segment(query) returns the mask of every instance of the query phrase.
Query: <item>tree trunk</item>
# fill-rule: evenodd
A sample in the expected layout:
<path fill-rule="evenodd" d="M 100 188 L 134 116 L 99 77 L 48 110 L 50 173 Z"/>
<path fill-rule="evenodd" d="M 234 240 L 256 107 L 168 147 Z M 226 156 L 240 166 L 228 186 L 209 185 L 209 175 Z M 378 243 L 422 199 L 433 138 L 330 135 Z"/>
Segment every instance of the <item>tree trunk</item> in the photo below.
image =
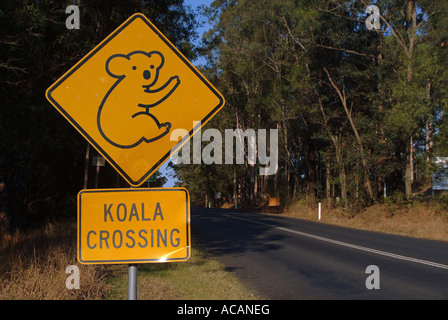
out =
<path fill-rule="evenodd" d="M 409 162 L 410 170 L 410 177 L 411 185 L 414 181 L 414 160 L 413 162 L 414 156 L 414 149 L 413 142 L 413 138 L 411 135 L 410 142 L 410 158 Z"/>
<path fill-rule="evenodd" d="M 407 198 L 410 198 L 412 195 L 412 178 L 411 180 L 412 174 L 412 169 L 411 165 L 412 159 L 412 155 L 411 151 L 412 147 L 411 145 L 412 141 L 411 139 L 407 144 L 406 151 L 406 155 L 405 176 L 405 193 Z"/>
<path fill-rule="evenodd" d="M 344 208 L 347 205 L 348 201 L 347 188 L 346 179 L 346 175 L 344 166 L 342 165 L 339 172 L 341 188 L 341 196 L 343 203 Z"/>
<path fill-rule="evenodd" d="M 384 196 L 384 186 L 385 180 L 383 175 L 379 175 L 377 181 L 377 197 L 380 198 Z"/>
<path fill-rule="evenodd" d="M 379 138 L 378 139 L 381 149 L 385 147 L 387 143 L 385 137 L 383 121 L 384 115 L 384 103 L 383 105 L 385 95 L 382 84 L 379 83 L 378 89 L 379 95 L 381 100 L 378 107 L 379 118 L 378 125 Z M 381 171 L 377 173 L 377 199 L 383 197 L 385 178 L 383 173 Z M 383 47 L 383 33 L 380 29 L 379 33 L 380 35 L 378 49 L 378 69 L 383 65 L 383 53 L 382 55 Z M 377 159 L 378 166 L 381 168 L 383 166 L 384 158 L 379 158 L 381 159 Z"/>
<path fill-rule="evenodd" d="M 408 58 L 407 81 L 408 85 L 410 85 L 412 81 L 413 75 L 413 53 L 415 45 L 416 38 L 417 24 L 416 9 L 415 0 L 408 0 L 407 12 L 406 19 L 406 27 L 408 30 L 412 21 L 411 30 L 409 33 L 409 47 L 407 51 Z M 413 147 L 412 135 L 407 142 L 406 151 L 405 181 L 405 189 L 406 197 L 408 198 L 412 197 L 413 166 L 413 157 L 412 153 Z"/>
<path fill-rule="evenodd" d="M 294 177 L 295 178 L 294 181 L 294 185 L 292 199 L 296 199 L 297 198 L 299 182 L 299 175 L 296 171 L 296 173 Z"/>
<path fill-rule="evenodd" d="M 425 142 L 426 160 L 425 181 L 428 186 L 432 186 L 431 165 L 432 154 L 432 150 L 434 145 L 433 136 L 433 120 L 432 116 L 426 121 L 425 126 L 426 140 Z M 430 79 L 428 79 L 426 89 L 428 103 L 431 103 L 431 83 Z"/>
<path fill-rule="evenodd" d="M 208 207 L 209 197 L 208 199 L 208 194 L 209 193 L 205 192 L 205 200 L 204 207 L 208 208 L 206 207 Z"/>
<path fill-rule="evenodd" d="M 311 141 L 308 145 L 307 159 L 308 173 L 308 181 L 307 185 L 308 191 L 309 203 L 314 206 L 315 200 L 315 181 L 316 177 L 315 166 L 316 159 L 315 158 L 314 146 L 312 142 Z"/>
<path fill-rule="evenodd" d="M 346 183 L 346 179 L 345 168 L 343 162 L 342 152 L 340 144 L 340 137 L 331 133 L 328 127 L 326 115 L 323 106 L 322 101 L 319 97 L 318 102 L 323 116 L 324 124 L 325 128 L 335 148 L 336 160 L 339 167 L 339 174 L 341 189 L 341 196 L 345 207 L 348 200 Z"/>
<path fill-rule="evenodd" d="M 347 101 L 344 88 L 342 92 L 334 82 L 326 68 L 324 68 L 324 72 L 325 71 L 333 87 L 337 92 L 353 131 L 359 148 L 361 159 L 363 170 L 364 168 L 365 183 L 369 196 L 372 201 L 374 200 L 374 195 L 370 180 L 369 167 L 364 152 L 363 144 L 362 143 L 361 138 L 355 125 L 352 117 L 351 113 L 348 108 Z"/>
<path fill-rule="evenodd" d="M 254 200 L 255 181 L 255 169 L 254 165 L 249 164 L 249 176 L 250 174 L 249 181 L 249 200 L 252 204 Z"/>
<path fill-rule="evenodd" d="M 331 182 L 330 184 L 331 178 L 331 157 L 330 152 L 327 152 L 327 156 L 326 175 L 326 193 L 327 205 L 327 209 L 330 210 L 332 206 L 331 197 Z"/>

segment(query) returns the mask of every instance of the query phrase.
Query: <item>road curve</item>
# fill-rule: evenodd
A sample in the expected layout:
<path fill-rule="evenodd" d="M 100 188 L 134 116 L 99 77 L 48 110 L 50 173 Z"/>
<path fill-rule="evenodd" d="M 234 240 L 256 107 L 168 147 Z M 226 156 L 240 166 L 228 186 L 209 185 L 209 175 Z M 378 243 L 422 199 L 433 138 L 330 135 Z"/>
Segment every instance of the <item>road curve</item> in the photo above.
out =
<path fill-rule="evenodd" d="M 326 224 L 279 216 L 220 209 L 212 209 L 193 207 L 191 211 L 191 231 L 193 242 L 212 254 L 222 262 L 227 270 L 231 271 L 262 299 L 339 299 L 343 300 L 364 299 L 448 299 L 448 242 L 426 240 L 345 228 Z M 372 280 L 374 274 L 365 270 L 370 266 L 377 266 L 379 276 Z M 368 289 L 365 281 L 379 285 L 379 289 Z"/>

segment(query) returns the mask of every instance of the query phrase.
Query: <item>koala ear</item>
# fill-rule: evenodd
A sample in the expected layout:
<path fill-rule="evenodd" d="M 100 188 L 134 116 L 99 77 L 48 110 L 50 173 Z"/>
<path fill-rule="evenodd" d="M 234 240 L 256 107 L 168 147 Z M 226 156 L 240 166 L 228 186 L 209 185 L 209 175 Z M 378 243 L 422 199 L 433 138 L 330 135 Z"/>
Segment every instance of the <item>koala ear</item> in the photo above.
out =
<path fill-rule="evenodd" d="M 109 75 L 113 77 L 118 78 L 126 74 L 128 69 L 129 57 L 125 55 L 121 54 L 117 54 L 110 56 L 106 62 L 106 70 Z"/>
<path fill-rule="evenodd" d="M 156 51 L 152 51 L 147 54 L 147 55 L 151 60 L 152 58 L 153 64 L 157 67 L 155 68 L 160 69 L 164 64 L 164 57 L 160 52 Z"/>

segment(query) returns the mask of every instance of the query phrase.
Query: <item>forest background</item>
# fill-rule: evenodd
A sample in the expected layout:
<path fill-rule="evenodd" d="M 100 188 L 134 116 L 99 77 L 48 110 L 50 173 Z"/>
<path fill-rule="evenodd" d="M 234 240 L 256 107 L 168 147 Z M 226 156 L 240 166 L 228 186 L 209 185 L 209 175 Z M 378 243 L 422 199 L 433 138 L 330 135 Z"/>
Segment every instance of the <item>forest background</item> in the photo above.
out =
<path fill-rule="evenodd" d="M 226 107 L 204 128 L 229 129 L 278 129 L 279 159 L 277 174 L 270 176 L 259 176 L 259 164 L 208 165 L 204 164 L 172 165 L 178 182 L 189 190 L 193 206 L 237 201 L 241 206 L 256 207 L 269 197 L 281 197 L 283 204 L 304 199 L 309 206 L 322 201 L 327 208 L 361 209 L 386 201 L 411 203 L 416 195 L 430 193 L 436 158 L 448 156 L 447 86 L 448 40 L 448 1 L 339 1 L 261 0 L 253 1 L 217 0 L 195 12 L 180 0 L 159 1 L 115 0 L 74 1 L 81 8 L 80 30 L 65 29 L 66 8 L 72 1 L 42 0 L 3 0 L 0 4 L 0 218 L 11 229 L 32 226 L 55 218 L 71 216 L 76 212 L 76 194 L 85 187 L 109 188 L 127 185 L 107 163 L 98 177 L 90 164 L 95 152 L 79 134 L 45 99 L 45 89 L 134 12 L 142 12 L 191 60 L 201 57 L 205 61 L 201 70 L 226 98 Z M 375 3 L 381 15 L 379 30 L 366 28 L 366 7 Z M 196 46 L 200 21 L 209 23 L 211 28 Z M 159 174 L 153 186 L 162 185 L 167 180 Z"/>

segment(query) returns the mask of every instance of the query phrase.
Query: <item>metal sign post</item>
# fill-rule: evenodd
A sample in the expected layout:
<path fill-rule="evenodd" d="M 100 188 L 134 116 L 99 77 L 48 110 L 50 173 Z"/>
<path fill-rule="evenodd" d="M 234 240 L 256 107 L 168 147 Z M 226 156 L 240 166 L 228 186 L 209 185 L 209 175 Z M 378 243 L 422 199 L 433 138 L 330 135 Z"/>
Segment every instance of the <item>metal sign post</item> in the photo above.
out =
<path fill-rule="evenodd" d="M 135 264 L 129 264 L 128 271 L 128 300 L 137 300 L 137 265 Z"/>
<path fill-rule="evenodd" d="M 150 178 L 162 164 L 208 122 L 225 104 L 224 97 L 142 13 L 135 13 L 47 89 L 46 96 L 49 101 L 87 140 L 131 186 L 138 187 Z M 137 300 L 137 263 L 161 263 L 188 260 L 191 254 L 190 217 L 190 201 L 188 190 L 184 188 L 120 189 L 98 189 L 99 166 L 104 165 L 104 160 L 97 157 L 95 161 L 97 168 L 95 189 L 87 189 L 88 165 L 85 176 L 85 189 L 78 192 L 78 206 L 77 259 L 82 264 L 128 264 L 128 300 Z M 180 140 L 172 141 L 170 131 L 183 128 Z M 149 109 L 157 106 L 157 114 L 152 114 Z M 91 152 L 87 148 L 86 157 Z"/>

